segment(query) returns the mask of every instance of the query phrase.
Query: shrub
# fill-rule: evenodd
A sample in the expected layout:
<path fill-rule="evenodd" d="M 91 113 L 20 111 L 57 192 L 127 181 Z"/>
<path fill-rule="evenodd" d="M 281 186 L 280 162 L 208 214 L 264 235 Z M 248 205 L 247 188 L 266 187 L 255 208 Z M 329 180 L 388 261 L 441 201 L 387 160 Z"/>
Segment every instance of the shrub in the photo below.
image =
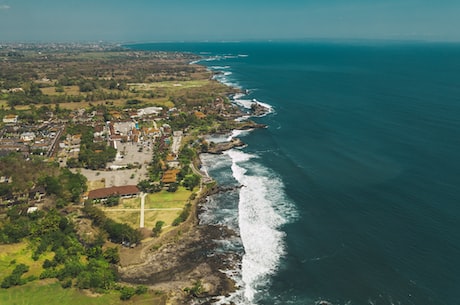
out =
<path fill-rule="evenodd" d="M 153 227 L 152 233 L 154 237 L 156 237 L 160 235 L 162 228 L 165 223 L 164 221 L 157 221 L 154 228 Z"/>
<path fill-rule="evenodd" d="M 172 224 L 173 226 L 177 226 L 181 223 L 187 220 L 188 217 L 190 213 L 191 208 L 191 204 L 189 203 L 187 203 L 187 204 L 179 216 L 174 220 Z"/>
<path fill-rule="evenodd" d="M 121 291 L 120 299 L 123 300 L 128 300 L 132 298 L 136 293 L 136 289 L 132 287 L 129 287 L 125 286 L 121 288 L 120 293 Z"/>
<path fill-rule="evenodd" d="M 137 286 L 135 292 L 138 295 L 145 294 L 147 291 L 148 290 L 146 286 L 140 285 L 141 286 Z"/>
<path fill-rule="evenodd" d="M 70 288 L 72 285 L 72 279 L 68 278 L 69 279 L 66 279 L 62 281 L 61 282 L 61 287 L 65 289 L 68 288 Z"/>
<path fill-rule="evenodd" d="M 184 291 L 191 295 L 196 297 L 202 293 L 204 292 L 204 288 L 201 281 L 199 280 L 197 281 L 196 281 L 192 287 L 188 287 L 184 288 Z"/>

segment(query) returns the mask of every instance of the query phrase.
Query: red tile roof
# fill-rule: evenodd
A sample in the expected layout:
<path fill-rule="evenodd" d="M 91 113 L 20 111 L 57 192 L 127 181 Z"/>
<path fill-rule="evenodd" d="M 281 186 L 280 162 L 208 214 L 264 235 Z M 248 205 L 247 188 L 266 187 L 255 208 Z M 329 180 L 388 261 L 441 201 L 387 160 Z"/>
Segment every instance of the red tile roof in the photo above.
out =
<path fill-rule="evenodd" d="M 88 195 L 88 199 L 102 199 L 107 198 L 111 196 L 137 195 L 141 192 L 140 191 L 136 185 L 128 185 L 126 186 L 115 186 L 107 188 L 103 188 L 90 191 Z"/>

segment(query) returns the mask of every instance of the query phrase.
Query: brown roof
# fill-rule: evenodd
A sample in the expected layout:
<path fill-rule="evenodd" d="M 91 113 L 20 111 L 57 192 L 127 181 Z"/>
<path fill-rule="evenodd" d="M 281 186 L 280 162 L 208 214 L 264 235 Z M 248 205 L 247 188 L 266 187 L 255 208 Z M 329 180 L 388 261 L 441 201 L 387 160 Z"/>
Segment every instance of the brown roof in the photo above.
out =
<path fill-rule="evenodd" d="M 100 199 L 107 198 L 111 196 L 118 196 L 139 194 L 140 191 L 136 185 L 129 185 L 125 186 L 115 186 L 107 188 L 103 188 L 90 191 L 88 195 L 88 199 Z"/>
<path fill-rule="evenodd" d="M 198 111 L 194 111 L 196 112 L 194 113 L 197 118 L 201 119 L 206 118 L 206 115 L 202 112 Z"/>
<path fill-rule="evenodd" d="M 165 183 L 175 183 L 177 180 L 177 175 L 180 171 L 176 169 L 172 169 L 174 170 L 168 170 L 163 174 L 162 178 L 162 182 Z"/>

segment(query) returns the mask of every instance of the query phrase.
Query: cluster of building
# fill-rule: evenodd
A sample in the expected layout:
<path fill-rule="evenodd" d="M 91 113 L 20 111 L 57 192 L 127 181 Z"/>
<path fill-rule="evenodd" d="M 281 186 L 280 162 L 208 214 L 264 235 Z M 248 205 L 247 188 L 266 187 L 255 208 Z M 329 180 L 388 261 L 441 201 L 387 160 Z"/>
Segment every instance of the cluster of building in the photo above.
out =
<path fill-rule="evenodd" d="M 67 123 L 91 125 L 94 129 L 94 142 L 104 142 L 118 150 L 122 143 L 130 143 L 137 146 L 140 152 L 145 149 L 150 150 L 154 143 L 160 143 L 160 147 L 166 148 L 170 151 L 166 159 L 162 163 L 164 172 L 160 182 L 165 185 L 176 183 L 180 165 L 177 159 L 183 135 L 183 131 L 173 131 L 167 123 L 157 127 L 157 121 L 174 114 L 175 108 L 165 113 L 161 107 L 149 107 L 141 109 L 118 111 L 113 111 L 109 113 L 111 121 L 105 120 L 107 114 L 100 110 L 88 112 L 83 109 L 75 111 L 64 120 L 55 118 L 43 121 L 36 125 L 25 124 L 19 120 L 18 115 L 10 114 L 3 117 L 3 127 L 0 131 L 0 155 L 5 155 L 11 152 L 21 152 L 26 157 L 31 154 L 37 154 L 48 157 L 56 157 L 60 161 L 78 157 L 80 150 L 81 134 L 63 134 Z M 90 191 L 87 198 L 91 200 L 104 200 L 110 196 L 135 197 L 139 195 L 139 189 L 133 185 L 116 186 Z M 41 199 L 46 194 L 43 192 L 34 192 L 30 196 Z M 207 116 L 200 111 L 195 111 L 195 115 L 201 119 Z M 215 104 L 223 104 L 222 100 L 216 99 Z M 8 177 L 4 177 L 2 183 L 8 183 Z M 120 165 L 112 165 L 119 169 L 124 167 Z M 60 164 L 65 167 L 65 161 Z"/>
<path fill-rule="evenodd" d="M 47 157 L 51 156 L 57 151 L 59 139 L 61 137 L 64 131 L 64 125 L 58 123 L 44 122 L 38 125 L 22 124 L 18 121 L 18 115 L 8 115 L 3 118 L 4 127 L 0 131 L 0 155 L 5 155 L 12 152 L 19 152 L 27 156 L 31 154 L 41 155 Z"/>

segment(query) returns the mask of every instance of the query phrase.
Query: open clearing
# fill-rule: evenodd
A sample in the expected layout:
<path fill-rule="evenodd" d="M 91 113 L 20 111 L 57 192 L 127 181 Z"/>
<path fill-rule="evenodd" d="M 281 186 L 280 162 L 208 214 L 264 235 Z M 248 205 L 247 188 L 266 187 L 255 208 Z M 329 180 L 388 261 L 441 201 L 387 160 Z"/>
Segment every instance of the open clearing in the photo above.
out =
<path fill-rule="evenodd" d="M 0 269 L 2 272 L 0 275 L 0 280 L 3 280 L 4 277 L 10 274 L 17 265 L 22 263 L 26 265 L 30 268 L 28 272 L 23 275 L 23 277 L 27 277 L 33 275 L 38 277 L 43 270 L 42 266 L 45 259 L 52 259 L 53 255 L 52 253 L 48 253 L 41 255 L 39 259 L 35 262 L 32 258 L 32 252 L 25 241 L 20 243 L 5 245 L 0 245 Z M 0 303 L 3 304 L 13 304 L 11 303 Z"/>
<path fill-rule="evenodd" d="M 180 81 L 168 81 L 149 83 L 132 83 L 128 85 L 138 90 L 146 91 L 154 89 L 163 88 L 173 89 L 178 90 L 182 89 L 202 87 L 208 84 L 210 80 L 206 79 L 202 80 Z"/>
<path fill-rule="evenodd" d="M 145 199 L 145 222 L 144 220 L 145 228 L 150 229 L 154 227 L 157 221 L 165 221 L 165 228 L 171 225 L 175 218 L 179 216 L 189 199 L 192 193 L 192 192 L 180 186 L 177 191 L 173 193 L 164 190 L 160 192 L 147 195 Z M 118 206 L 103 209 L 107 216 L 119 222 L 128 224 L 134 228 L 139 228 L 140 218 L 140 198 L 133 198 L 131 199 L 122 199 Z"/>
<path fill-rule="evenodd" d="M 164 305 L 166 300 L 166 295 L 162 294 L 149 293 L 139 296 L 135 296 L 130 300 L 122 302 L 119 298 L 119 293 L 113 292 L 101 295 L 90 295 L 77 289 L 72 288 L 68 289 L 63 289 L 60 284 L 52 280 L 43 280 L 45 281 L 32 282 L 22 286 L 14 287 L 7 289 L 0 289 L 0 304 L 34 305 L 38 304 L 57 305 L 101 305 L 138 304 L 142 305 L 146 304 L 153 305 Z"/>

